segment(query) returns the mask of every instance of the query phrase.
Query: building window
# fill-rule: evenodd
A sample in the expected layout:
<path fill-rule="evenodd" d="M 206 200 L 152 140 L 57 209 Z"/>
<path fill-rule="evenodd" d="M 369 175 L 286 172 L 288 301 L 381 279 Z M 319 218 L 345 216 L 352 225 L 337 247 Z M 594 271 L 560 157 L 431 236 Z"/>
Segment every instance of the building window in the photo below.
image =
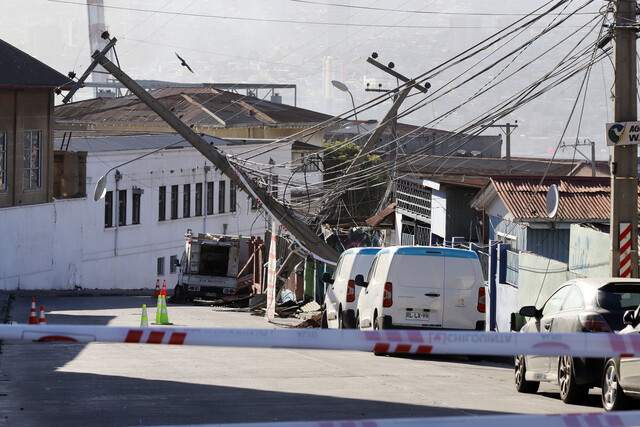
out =
<path fill-rule="evenodd" d="M 230 212 L 236 212 L 237 195 L 236 188 L 236 187 L 233 182 L 230 182 Z"/>
<path fill-rule="evenodd" d="M 26 131 L 24 134 L 24 145 L 23 158 L 24 176 L 23 183 L 24 189 L 38 189 L 41 185 L 41 155 L 42 131 Z"/>
<path fill-rule="evenodd" d="M 165 268 L 164 263 L 165 265 L 165 259 L 164 257 L 160 257 L 158 258 L 157 259 L 157 275 L 159 276 L 163 276 L 164 274 Z"/>
<path fill-rule="evenodd" d="M 190 217 L 190 184 L 185 184 L 183 187 L 183 217 L 186 218 Z"/>
<path fill-rule="evenodd" d="M 113 191 L 107 191 L 105 195 L 105 228 L 109 228 L 113 226 Z"/>
<path fill-rule="evenodd" d="M 7 177 L 7 133 L 3 131 L 0 135 L 0 191 L 7 191 L 7 185 L 6 181 Z"/>
<path fill-rule="evenodd" d="M 163 222 L 166 218 L 166 187 L 162 185 L 159 189 L 159 199 L 158 210 L 159 208 L 158 216 L 158 220 Z"/>
<path fill-rule="evenodd" d="M 179 186 L 177 185 L 172 185 L 171 188 L 171 219 L 177 219 L 178 217 L 178 200 Z"/>
<path fill-rule="evenodd" d="M 195 216 L 202 216 L 203 190 L 203 184 L 201 183 L 196 183 L 195 205 Z"/>
<path fill-rule="evenodd" d="M 132 192 L 132 224 L 140 224 L 141 197 L 142 190 L 138 188 L 134 188 Z"/>
<path fill-rule="evenodd" d="M 226 181 L 220 181 L 219 184 L 219 198 L 218 203 L 219 213 L 224 213 L 225 211 Z"/>
<path fill-rule="evenodd" d="M 175 274 L 177 271 L 176 263 L 177 259 L 177 255 L 171 255 L 170 258 L 170 272 L 171 274 Z"/>
<path fill-rule="evenodd" d="M 206 211 L 207 215 L 212 215 L 214 212 L 214 182 L 208 182 L 207 185 L 206 206 Z"/>
<path fill-rule="evenodd" d="M 118 226 L 122 226 L 126 225 L 127 199 L 127 190 L 119 190 L 118 193 Z"/>

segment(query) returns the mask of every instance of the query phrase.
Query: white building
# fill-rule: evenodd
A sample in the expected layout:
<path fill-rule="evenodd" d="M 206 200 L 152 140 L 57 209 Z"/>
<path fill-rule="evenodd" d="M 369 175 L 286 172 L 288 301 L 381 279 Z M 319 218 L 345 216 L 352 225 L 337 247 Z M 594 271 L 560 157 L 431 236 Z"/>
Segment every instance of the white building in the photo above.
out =
<path fill-rule="evenodd" d="M 208 160 L 186 141 L 153 153 L 153 151 L 182 140 L 180 136 L 172 134 L 91 137 L 74 133 L 69 141 L 55 140 L 56 149 L 63 147 L 70 152 L 86 152 L 86 174 L 81 164 L 77 177 L 65 176 L 66 168 L 58 179 L 80 179 L 79 195 L 66 198 L 54 198 L 53 202 L 0 209 L 0 254 L 0 289 L 128 289 L 155 288 L 156 279 L 166 280 L 169 289 L 176 285 L 177 273 L 171 260 L 180 257 L 184 249 L 184 233 L 191 228 L 194 233 L 203 232 L 263 237 L 268 218 L 246 194 L 235 190 L 229 179 L 221 174 Z M 206 136 L 207 140 L 226 153 L 242 157 L 242 153 L 252 149 L 250 167 L 261 168 L 264 181 L 279 198 L 288 198 L 296 185 L 289 168 L 276 166 L 292 162 L 292 144 L 278 143 L 272 151 L 261 154 L 255 148 L 266 145 L 265 141 L 232 141 Z M 119 166 L 106 175 L 106 197 L 94 202 L 93 192 L 98 179 L 115 166 Z M 321 174 L 307 175 L 307 180 L 317 183 Z M 86 189 L 82 183 L 86 175 Z"/>

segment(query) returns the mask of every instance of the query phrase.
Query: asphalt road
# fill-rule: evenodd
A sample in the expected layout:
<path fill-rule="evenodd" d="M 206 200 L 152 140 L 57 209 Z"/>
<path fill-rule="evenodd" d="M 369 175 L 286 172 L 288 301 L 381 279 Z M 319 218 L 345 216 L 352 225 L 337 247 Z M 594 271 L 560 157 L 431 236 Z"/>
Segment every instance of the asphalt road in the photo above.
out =
<path fill-rule="evenodd" d="M 516 413 L 556 413 L 601 412 L 599 390 L 593 390 L 584 405 L 564 405 L 554 386 L 543 384 L 536 395 L 523 395 L 514 391 L 512 365 L 490 362 L 469 362 L 465 357 L 379 357 L 364 352 L 281 349 L 252 349 L 95 343 L 87 344 L 16 342 L 4 341 L 1 346 L 0 363 L 0 424 L 25 426 L 76 425 L 152 425 L 354 419 L 476 415 Z M 152 298 L 131 296 L 125 297 L 102 296 L 98 297 L 39 297 L 36 304 L 45 304 L 47 324 L 87 324 L 121 326 L 139 326 L 142 303 L 148 304 L 150 321 L 155 319 L 155 304 Z M 276 326 L 246 312 L 203 305 L 169 305 L 169 320 L 177 326 L 255 328 L 289 327 L 300 320 L 279 320 Z M 27 324 L 31 299 L 24 297 L 13 301 L 9 315 L 11 320 Z"/>

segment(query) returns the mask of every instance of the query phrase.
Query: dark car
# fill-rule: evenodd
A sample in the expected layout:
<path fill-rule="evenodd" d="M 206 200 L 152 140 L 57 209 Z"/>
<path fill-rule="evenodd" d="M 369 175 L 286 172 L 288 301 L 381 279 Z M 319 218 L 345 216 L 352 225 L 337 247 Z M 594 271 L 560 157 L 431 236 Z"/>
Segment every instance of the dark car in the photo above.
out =
<path fill-rule="evenodd" d="M 601 393 L 603 407 L 608 411 L 623 409 L 629 405 L 631 398 L 640 398 L 640 357 L 628 357 L 624 358 L 613 358 L 606 361 L 602 380 Z M 627 327 L 620 332 L 620 334 L 640 334 L 640 306 L 638 306 L 634 313 L 632 310 L 625 312 L 623 319 Z"/>
<path fill-rule="evenodd" d="M 533 306 L 521 307 L 520 314 L 530 318 L 522 328 L 521 332 L 560 333 L 591 332 L 605 332 L 610 333 L 624 329 L 623 316 L 625 311 L 635 309 L 640 303 L 640 280 L 634 279 L 606 278 L 602 279 L 577 279 L 566 282 L 553 293 L 540 309 Z M 528 356 L 518 355 L 515 359 L 515 383 L 517 391 L 525 393 L 536 393 L 541 381 L 557 383 L 560 388 L 560 398 L 567 403 L 579 402 L 587 395 L 590 387 L 600 387 L 605 359 L 577 358 L 569 356 Z"/>

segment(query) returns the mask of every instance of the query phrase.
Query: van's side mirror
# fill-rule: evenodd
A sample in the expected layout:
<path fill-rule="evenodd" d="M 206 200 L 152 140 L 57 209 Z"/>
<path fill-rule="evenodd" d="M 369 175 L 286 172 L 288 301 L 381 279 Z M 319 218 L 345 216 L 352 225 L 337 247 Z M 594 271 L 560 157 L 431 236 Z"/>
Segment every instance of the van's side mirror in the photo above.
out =
<path fill-rule="evenodd" d="M 177 259 L 174 260 L 174 265 L 178 267 L 180 267 L 180 261 Z"/>
<path fill-rule="evenodd" d="M 328 272 L 324 272 L 322 276 L 322 281 L 329 284 L 333 284 L 334 282 L 334 280 L 332 278 L 330 273 Z"/>
<path fill-rule="evenodd" d="M 357 276 L 356 274 L 354 281 L 357 286 L 367 287 L 368 286 L 368 282 L 365 282 L 362 274 L 358 274 Z"/>
<path fill-rule="evenodd" d="M 542 317 L 542 313 L 540 309 L 539 311 L 535 306 L 524 306 L 519 310 L 519 314 L 526 317 L 535 317 L 536 319 Z"/>
<path fill-rule="evenodd" d="M 634 311 L 632 310 L 626 310 L 623 316 L 623 320 L 624 324 L 634 326 L 634 319 L 635 321 Z"/>

